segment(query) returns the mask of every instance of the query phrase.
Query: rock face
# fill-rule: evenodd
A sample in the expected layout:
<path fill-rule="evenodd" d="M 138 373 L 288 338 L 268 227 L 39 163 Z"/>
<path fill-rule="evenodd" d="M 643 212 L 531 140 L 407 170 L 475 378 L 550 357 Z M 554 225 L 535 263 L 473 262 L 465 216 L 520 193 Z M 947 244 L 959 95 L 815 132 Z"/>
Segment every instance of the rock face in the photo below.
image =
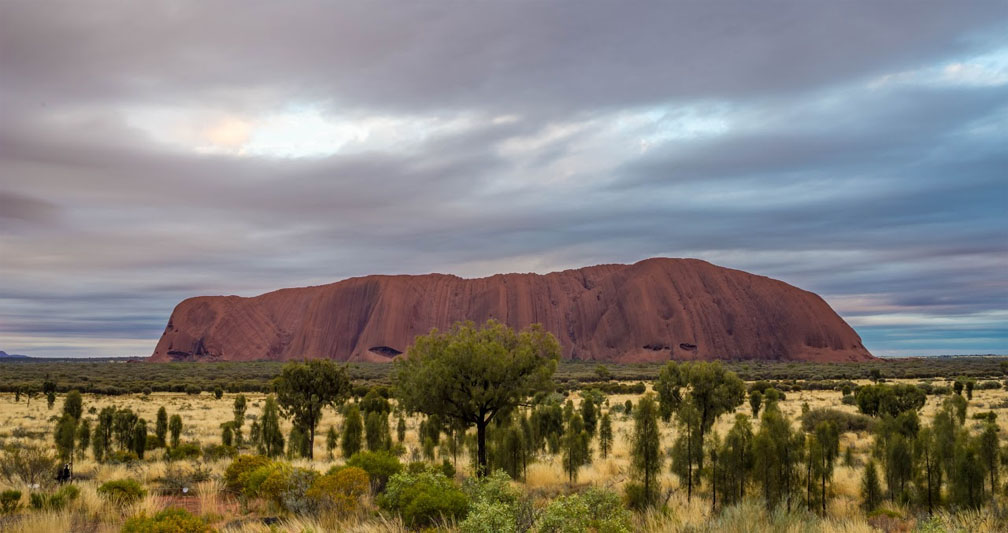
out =
<path fill-rule="evenodd" d="M 856 361 L 872 359 L 858 335 L 817 295 L 776 280 L 718 266 L 700 260 L 655 258 L 628 265 L 602 265 L 546 274 L 503 274 L 475 280 L 440 274 L 359 277 L 321 286 L 284 289 L 254 297 L 220 296 L 190 298 L 177 305 L 151 359 L 155 361 L 192 360 L 284 360 L 327 357 L 341 361 L 388 361 L 407 350 L 416 335 L 428 333 L 431 328 L 446 329 L 460 319 L 481 323 L 491 317 L 518 329 L 539 322 L 559 339 L 566 359 L 631 362 L 677 359 L 750 359 L 820 361 Z"/>

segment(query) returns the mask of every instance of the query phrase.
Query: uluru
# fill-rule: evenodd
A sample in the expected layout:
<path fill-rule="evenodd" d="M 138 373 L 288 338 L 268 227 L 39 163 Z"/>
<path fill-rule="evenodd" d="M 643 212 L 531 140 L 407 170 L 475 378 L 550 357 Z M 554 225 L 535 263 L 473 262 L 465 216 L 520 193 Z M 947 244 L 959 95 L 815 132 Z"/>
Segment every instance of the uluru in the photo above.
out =
<path fill-rule="evenodd" d="M 445 274 L 363 276 L 319 286 L 283 289 L 253 297 L 204 296 L 187 299 L 176 306 L 150 360 L 157 361 L 230 361 L 329 358 L 341 361 L 389 361 L 407 350 L 415 337 L 434 328 L 445 329 L 461 319 L 481 323 L 492 318 L 519 329 L 538 322 L 560 339 L 565 359 L 620 362 L 708 359 L 743 359 L 813 361 L 859 361 L 873 359 L 856 332 L 818 295 L 770 278 L 691 259 L 652 258 L 629 265 L 607 264 L 544 274 L 500 274 L 472 280 Z"/>

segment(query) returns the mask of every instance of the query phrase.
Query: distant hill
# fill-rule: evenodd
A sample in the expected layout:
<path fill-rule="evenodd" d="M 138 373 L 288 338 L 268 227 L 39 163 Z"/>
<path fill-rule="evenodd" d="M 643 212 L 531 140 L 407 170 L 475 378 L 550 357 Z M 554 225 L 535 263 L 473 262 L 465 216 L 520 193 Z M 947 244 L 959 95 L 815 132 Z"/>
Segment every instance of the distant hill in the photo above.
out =
<path fill-rule="evenodd" d="M 642 362 L 675 359 L 746 359 L 832 362 L 873 360 L 858 336 L 819 296 L 776 280 L 718 266 L 700 260 L 656 258 L 629 265 L 603 265 L 547 274 L 507 274 L 475 279 L 439 274 L 415 276 L 366 276 L 321 286 L 281 290 L 250 298 L 224 296 L 188 298 L 175 308 L 151 359 L 155 361 L 191 361 L 296 360 L 319 357 L 348 361 L 389 361 L 408 349 L 416 335 L 428 333 L 432 327 L 444 330 L 460 319 L 482 322 L 492 317 L 518 329 L 537 322 L 560 339 L 564 359 L 624 362 Z"/>
<path fill-rule="evenodd" d="M 30 359 L 30 357 L 25 355 L 9 354 L 3 351 L 0 351 L 0 359 Z"/>

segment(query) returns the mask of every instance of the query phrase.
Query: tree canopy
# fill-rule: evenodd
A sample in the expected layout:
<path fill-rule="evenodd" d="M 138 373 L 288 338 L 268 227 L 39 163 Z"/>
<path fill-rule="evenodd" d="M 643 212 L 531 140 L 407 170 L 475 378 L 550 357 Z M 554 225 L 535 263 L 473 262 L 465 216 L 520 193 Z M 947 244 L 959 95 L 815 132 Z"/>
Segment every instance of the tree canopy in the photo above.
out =
<path fill-rule="evenodd" d="M 308 440 L 307 444 L 308 458 L 313 458 L 315 432 L 322 415 L 322 409 L 327 406 L 335 406 L 340 404 L 350 395 L 351 385 L 346 368 L 326 359 L 318 359 L 302 363 L 290 363 L 285 365 L 281 373 L 274 382 L 278 402 L 285 415 L 291 418 L 295 426 L 307 435 Z"/>
<path fill-rule="evenodd" d="M 553 388 L 552 378 L 560 353 L 560 346 L 557 340 L 539 325 L 532 325 L 519 333 L 493 319 L 478 327 L 471 322 L 457 323 L 447 332 L 432 330 L 429 335 L 418 336 L 406 356 L 395 363 L 396 394 L 406 409 L 454 419 L 467 427 L 475 425 L 477 430 L 477 473 L 486 474 L 486 427 L 496 416 L 508 413 L 531 395 Z"/>

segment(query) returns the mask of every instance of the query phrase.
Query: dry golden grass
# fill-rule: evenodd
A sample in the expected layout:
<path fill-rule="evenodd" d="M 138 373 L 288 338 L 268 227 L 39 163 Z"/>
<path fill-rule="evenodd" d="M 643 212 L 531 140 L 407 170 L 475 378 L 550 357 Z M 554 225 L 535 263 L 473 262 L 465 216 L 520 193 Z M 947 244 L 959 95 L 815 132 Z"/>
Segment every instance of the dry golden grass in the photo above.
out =
<path fill-rule="evenodd" d="M 831 488 L 832 497 L 826 515 L 768 513 L 756 498 L 712 515 L 705 487 L 689 502 L 667 465 L 660 479 L 669 499 L 666 512 L 653 511 L 636 516 L 636 526 L 642 531 L 770 531 L 793 532 L 818 531 L 851 533 L 875 531 L 859 508 L 861 468 L 871 445 L 871 436 L 863 432 L 841 435 L 841 452 L 851 445 L 857 463 L 855 467 L 837 466 Z M 75 463 L 81 497 L 61 512 L 20 512 L 19 519 L 0 522 L 0 531 L 35 532 L 86 530 L 100 533 L 118 531 L 126 517 L 139 512 L 153 513 L 178 500 L 156 495 L 157 479 L 166 473 L 167 464 L 160 460 L 163 450 L 149 451 L 148 461 L 133 465 L 107 465 L 86 458 Z M 200 464 L 211 471 L 212 479 L 193 487 L 186 508 L 211 517 L 219 530 L 234 533 L 277 531 L 306 531 L 397 532 L 406 531 L 401 521 L 370 512 L 341 520 L 290 517 L 270 529 L 223 496 L 219 479 L 228 460 Z M 128 407 L 149 421 L 151 431 L 158 407 L 164 405 L 170 414 L 180 413 L 184 422 L 182 439 L 206 444 L 220 441 L 220 423 L 232 419 L 232 393 L 219 400 L 206 393 L 196 396 L 174 393 L 115 397 L 84 395 L 85 418 L 107 406 Z M 558 457 L 543 455 L 529 466 L 524 485 L 530 493 L 544 498 L 594 484 L 620 492 L 630 476 L 629 440 L 633 423 L 629 416 L 613 413 L 614 447 L 608 459 L 598 458 L 580 470 L 575 486 L 570 486 Z M 12 394 L 0 395 L 0 443 L 52 446 L 51 432 L 62 404 L 61 396 L 51 411 L 42 398 L 14 403 Z M 95 491 L 105 481 L 126 477 L 139 480 L 152 490 L 147 497 L 124 511 L 110 506 Z M 856 413 L 855 407 L 841 404 L 841 393 L 833 391 L 790 391 L 781 407 L 796 423 L 805 402 L 811 408 L 828 407 Z M 934 519 L 944 530 L 983 533 L 996 530 L 992 519 L 982 512 L 939 513 Z M 297 465 L 321 471 L 343 461 L 338 448 L 332 461 L 327 457 L 324 434 L 330 426 L 340 427 L 341 421 L 333 409 L 327 409 L 319 428 L 314 449 L 316 460 L 295 460 Z M 975 391 L 969 414 L 994 409 L 1003 435 L 1008 435 L 1008 407 L 1008 393 L 1004 390 Z M 419 447 L 417 432 L 420 418 L 407 418 L 406 459 Z M 252 417 L 260 414 L 264 398 L 262 394 L 247 394 L 249 401 L 244 431 L 247 436 Z M 930 396 L 922 412 L 922 418 L 929 421 L 941 398 Z M 459 477 L 471 475 L 468 454 L 459 453 L 458 464 Z M 662 449 L 668 449 L 675 435 L 671 426 L 663 425 Z M 734 420 L 726 415 L 714 427 L 723 436 Z M 610 395 L 610 406 L 637 399 L 635 395 Z M 749 414 L 747 402 L 738 411 Z M 0 480 L 0 490 L 11 488 Z M 28 506 L 28 494 L 23 495 L 23 505 Z M 286 421 L 283 429 L 286 434 L 291 427 Z"/>

